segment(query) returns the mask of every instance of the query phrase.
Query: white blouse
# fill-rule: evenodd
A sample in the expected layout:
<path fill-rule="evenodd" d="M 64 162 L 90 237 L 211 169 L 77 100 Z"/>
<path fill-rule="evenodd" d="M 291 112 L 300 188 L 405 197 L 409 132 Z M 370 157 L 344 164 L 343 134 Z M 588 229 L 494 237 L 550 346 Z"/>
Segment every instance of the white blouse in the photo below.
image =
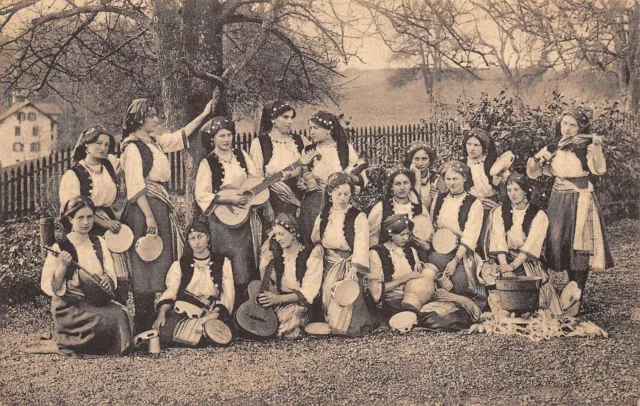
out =
<path fill-rule="evenodd" d="M 344 224 L 348 208 L 342 210 L 331 208 L 329 213 L 328 222 L 322 240 L 320 238 L 320 215 L 316 218 L 311 237 L 313 243 L 321 243 L 324 248 L 351 251 L 346 239 L 344 232 Z M 368 242 L 369 228 L 367 218 L 364 213 L 359 213 L 354 223 L 355 232 L 354 245 L 352 256 L 352 262 L 360 265 L 365 268 L 369 268 L 369 249 Z"/>
<path fill-rule="evenodd" d="M 273 147 L 273 153 L 269 163 L 265 166 L 260 142 L 259 138 L 253 138 L 250 148 L 250 155 L 257 171 L 258 177 L 266 177 L 282 170 L 299 159 L 301 155 L 298 151 L 297 146 L 292 137 L 290 135 L 285 141 L 276 140 L 270 135 Z M 301 137 L 304 146 L 309 144 L 305 137 Z"/>
<path fill-rule="evenodd" d="M 322 181 L 326 182 L 329 176 L 334 173 L 343 171 L 338 155 L 337 144 L 328 145 L 324 145 L 318 144 L 315 149 L 321 154 L 321 158 L 314 161 L 312 171 L 313 174 Z M 359 160 L 357 153 L 351 144 L 348 144 L 348 162 L 349 166 L 355 165 Z"/>
<path fill-rule="evenodd" d="M 67 236 L 74 246 L 78 256 L 78 264 L 87 271 L 97 276 L 107 275 L 111 278 L 114 290 L 117 286 L 117 278 L 114 269 L 112 255 L 102 237 L 97 237 L 100 242 L 103 255 L 103 264 L 101 265 L 92 244 L 91 240 L 87 237 L 84 241 L 80 242 L 73 235 Z M 43 292 L 49 296 L 55 295 L 61 298 L 67 291 L 67 289 L 79 291 L 79 279 L 77 270 L 72 277 L 72 278 L 62 283 L 61 288 L 54 293 L 52 285 L 54 274 L 61 264 L 60 258 L 49 253 L 44 264 L 41 277 L 41 288 Z M 57 243 L 51 247 L 56 251 L 62 251 Z"/>
<path fill-rule="evenodd" d="M 541 254 L 542 249 L 546 236 L 549 223 L 547 215 L 541 210 L 537 213 L 532 222 L 528 237 L 524 234 L 523 225 L 526 209 L 513 209 L 513 225 L 510 230 L 505 233 L 505 227 L 502 214 L 502 205 L 493 210 L 489 245 L 489 250 L 491 254 L 506 253 L 510 250 L 516 250 L 525 253 L 530 257 L 539 258 Z"/>
<path fill-rule="evenodd" d="M 254 164 L 247 153 L 242 151 L 247 167 L 247 173 L 243 170 L 234 153 L 230 162 L 220 159 L 222 165 L 224 170 L 224 178 L 221 185 L 221 189 L 239 189 L 248 176 L 259 176 Z M 196 177 L 195 186 L 195 199 L 202 211 L 208 214 L 207 211 L 216 196 L 213 192 L 212 187 L 212 174 L 211 169 L 207 160 L 203 159 L 199 165 Z"/>
<path fill-rule="evenodd" d="M 473 185 L 469 192 L 472 195 L 479 198 L 488 198 L 494 196 L 495 192 L 491 185 L 491 181 L 485 172 L 484 165 L 486 159 L 486 155 L 477 160 L 469 158 L 467 160 L 467 164 L 471 170 Z"/>
<path fill-rule="evenodd" d="M 194 272 L 191 280 L 185 290 L 203 303 L 209 303 L 210 298 L 218 295 L 220 287 L 222 290 L 219 301 L 214 304 L 222 304 L 230 312 L 232 311 L 235 298 L 235 293 L 231 262 L 225 257 L 222 269 L 222 288 L 215 284 L 211 277 L 209 268 L 210 262 L 209 258 L 201 260 L 197 259 L 194 262 Z M 179 261 L 175 261 L 171 266 L 166 277 L 166 289 L 157 300 L 157 303 L 166 299 L 176 300 L 182 276 L 182 272 Z"/>
<path fill-rule="evenodd" d="M 181 130 L 176 132 L 155 136 L 150 142 L 144 141 L 152 152 L 153 162 L 152 167 L 147 177 L 148 180 L 156 182 L 168 182 L 171 177 L 171 166 L 166 153 L 179 151 L 188 147 L 188 141 L 185 132 Z M 125 174 L 125 178 L 127 193 L 127 200 L 134 201 L 141 195 L 145 193 L 146 187 L 145 179 L 143 175 L 142 159 L 137 147 L 133 144 L 126 147 L 121 157 L 122 165 Z M 125 140 L 124 144 L 137 139 L 133 134 Z"/>
<path fill-rule="evenodd" d="M 368 217 L 369 229 L 369 246 L 373 246 L 379 242 L 381 225 L 384 219 L 382 219 L 383 211 L 383 203 L 379 201 L 372 209 Z M 413 207 L 410 201 L 403 204 L 397 203 L 394 198 L 393 203 L 393 214 L 402 214 L 407 215 L 410 220 L 413 220 Z M 424 233 L 431 236 L 433 232 L 431 217 L 426 207 L 423 204 L 422 213 L 429 218 L 429 225 L 427 230 L 424 230 Z"/>
<path fill-rule="evenodd" d="M 304 275 L 301 283 L 297 280 L 296 273 L 296 261 L 298 252 L 291 253 L 283 252 L 284 264 L 284 272 L 282 276 L 280 289 L 284 294 L 298 292 L 302 295 L 308 304 L 311 304 L 319 292 L 322 284 L 323 270 L 322 266 L 318 267 L 308 266 Z M 271 279 L 274 286 L 278 282 L 274 271 L 272 272 Z M 260 269 L 262 279 L 266 266 Z M 310 258 L 307 263 L 311 262 Z"/>
<path fill-rule="evenodd" d="M 89 165 L 84 165 L 88 172 L 93 184 L 89 198 L 98 207 L 110 207 L 116 199 L 118 190 L 116 184 L 107 170 L 102 167 L 101 173 L 94 173 Z M 73 170 L 67 170 L 62 177 L 59 188 L 59 196 L 61 208 L 67 202 L 73 198 L 80 196 L 80 181 Z M 115 156 L 110 154 L 107 159 L 111 162 L 117 176 L 122 170 L 120 164 L 120 160 Z M 84 159 L 80 164 L 84 164 Z"/>
<path fill-rule="evenodd" d="M 449 194 L 445 198 L 436 222 L 436 229 L 444 228 L 450 230 L 460 237 L 460 243 L 466 246 L 470 251 L 474 251 L 477 246 L 482 227 L 484 213 L 482 204 L 480 200 L 476 200 L 471 206 L 467 220 L 464 229 L 464 233 L 460 228 L 458 218 L 459 211 L 463 201 L 467 194 L 466 192 L 453 196 Z M 431 209 L 431 215 L 434 219 L 434 210 L 437 199 L 434 199 Z"/>
<path fill-rule="evenodd" d="M 392 280 L 396 280 L 405 275 L 409 274 L 414 271 L 404 253 L 403 248 L 390 242 L 387 242 L 383 244 L 389 251 L 393 266 Z M 370 261 L 371 273 L 380 274 L 384 275 L 381 260 L 376 250 L 370 250 Z M 401 284 L 391 291 L 385 294 L 396 293 L 403 294 L 404 292 L 405 284 Z M 415 249 L 411 248 L 412 253 L 416 264 L 419 262 L 417 253 Z"/>
<path fill-rule="evenodd" d="M 588 176 L 590 173 L 594 175 L 602 175 L 606 173 L 606 161 L 602 147 L 602 145 L 597 145 L 590 144 L 587 148 L 586 160 L 589 171 L 585 171 L 580 160 L 573 151 L 565 150 L 557 150 L 549 165 L 540 168 L 539 161 L 534 158 L 528 159 L 534 164 L 532 168 L 527 168 L 527 175 L 532 178 L 536 178 L 542 174 L 549 176 L 564 178 L 575 178 Z M 539 153 L 546 151 L 548 147 L 544 147 Z"/>

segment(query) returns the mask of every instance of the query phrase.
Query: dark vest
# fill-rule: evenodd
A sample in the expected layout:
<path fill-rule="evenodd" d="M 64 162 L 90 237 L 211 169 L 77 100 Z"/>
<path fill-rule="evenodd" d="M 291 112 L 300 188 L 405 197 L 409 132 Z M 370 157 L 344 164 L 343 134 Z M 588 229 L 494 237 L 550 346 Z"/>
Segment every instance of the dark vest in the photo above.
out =
<path fill-rule="evenodd" d="M 203 304 L 190 295 L 186 293 L 186 289 L 193 277 L 195 264 L 195 260 L 193 255 L 185 255 L 180 259 L 181 279 L 176 300 L 188 302 L 202 308 Z M 219 300 L 222 292 L 222 270 L 225 257 L 222 255 L 215 255 L 211 254 L 209 272 L 211 278 L 218 289 L 218 296 L 209 299 Z"/>
<path fill-rule="evenodd" d="M 205 158 L 208 163 L 212 174 L 212 189 L 213 193 L 217 193 L 220 189 L 224 179 L 225 175 L 224 168 L 217 155 L 215 152 L 212 152 Z M 244 155 L 241 150 L 233 149 L 233 153 L 235 157 L 244 171 L 247 172 L 247 163 Z"/>
<path fill-rule="evenodd" d="M 388 248 L 382 244 L 378 244 L 370 248 L 376 251 L 381 260 L 384 277 L 384 282 L 391 282 L 394 271 L 393 263 Z M 412 250 L 409 245 L 404 245 L 403 250 L 404 254 L 412 270 L 415 268 L 416 261 Z"/>
<path fill-rule="evenodd" d="M 532 204 L 527 207 L 525 214 L 522 227 L 524 232 L 525 236 L 528 236 L 531 228 L 532 223 L 535 217 L 540 210 L 540 208 Z M 513 210 L 510 203 L 504 203 L 502 206 L 502 215 L 504 226 L 505 232 L 509 231 L 513 225 Z"/>
<path fill-rule="evenodd" d="M 142 162 L 142 166 L 143 176 L 146 179 L 153 166 L 153 153 L 149 147 L 144 141 L 140 140 L 133 140 L 129 142 L 131 143 L 126 144 L 125 148 L 131 144 L 136 145 L 141 157 Z"/>
<path fill-rule="evenodd" d="M 65 251 L 70 254 L 74 262 L 78 263 L 78 256 L 76 248 L 73 244 L 69 239 L 65 237 L 64 239 L 58 242 L 59 247 L 61 251 Z M 89 235 L 90 240 L 92 244 L 94 252 L 95 252 L 101 266 L 103 266 L 103 256 L 102 247 L 99 240 L 96 236 Z M 64 278 L 68 280 L 72 278 L 74 273 L 78 268 L 74 265 L 70 264 L 67 268 Z"/>
<path fill-rule="evenodd" d="M 393 198 L 389 198 L 382 201 L 382 211 L 381 226 L 379 242 L 384 243 L 390 239 L 388 232 L 382 227 L 382 223 L 389 217 L 394 214 L 393 203 Z M 413 216 L 415 216 L 423 213 L 423 206 L 419 203 L 415 203 L 411 202 L 412 208 L 412 212 Z"/>
<path fill-rule="evenodd" d="M 78 179 L 80 184 L 80 194 L 90 198 L 93 188 L 93 184 L 92 179 L 88 170 L 81 164 L 77 163 L 74 166 L 70 168 L 74 173 Z M 106 169 L 114 183 L 118 186 L 118 180 L 113 166 L 109 160 L 105 159 L 102 162 L 104 168 Z"/>
<path fill-rule="evenodd" d="M 271 138 L 268 133 L 264 133 L 258 137 L 260 144 L 263 157 L 263 169 L 265 169 L 271 159 L 273 155 L 273 144 Z M 292 137 L 297 147 L 298 152 L 302 153 L 304 146 L 302 138 L 299 134 L 292 134 Z"/>
<path fill-rule="evenodd" d="M 343 229 L 343 232 L 347 242 L 351 250 L 353 250 L 355 237 L 355 221 L 357 217 L 361 212 L 354 207 L 350 207 L 347 211 L 345 218 Z M 323 238 L 326 227 L 328 223 L 328 214 L 326 219 L 321 217 L 320 230 L 320 234 L 321 238 Z"/>
<path fill-rule="evenodd" d="M 459 210 L 458 216 L 458 220 L 459 226 L 461 231 L 464 231 L 467 219 L 468 219 L 470 209 L 472 205 L 476 199 L 473 195 L 467 194 L 464 199 Z M 444 202 L 445 197 L 449 195 L 449 193 L 441 193 L 437 196 L 434 210 L 434 214 L 433 219 L 434 225 L 437 225 L 438 216 Z"/>
<path fill-rule="evenodd" d="M 279 292 L 282 294 L 281 287 L 282 278 L 284 274 L 284 259 L 282 249 L 278 247 L 279 248 L 275 250 L 273 260 L 274 267 L 274 271 L 276 276 L 276 286 Z M 301 284 L 307 268 L 307 261 L 310 255 L 311 250 L 307 249 L 303 247 L 303 248 L 298 254 L 296 258 L 296 280 Z"/>

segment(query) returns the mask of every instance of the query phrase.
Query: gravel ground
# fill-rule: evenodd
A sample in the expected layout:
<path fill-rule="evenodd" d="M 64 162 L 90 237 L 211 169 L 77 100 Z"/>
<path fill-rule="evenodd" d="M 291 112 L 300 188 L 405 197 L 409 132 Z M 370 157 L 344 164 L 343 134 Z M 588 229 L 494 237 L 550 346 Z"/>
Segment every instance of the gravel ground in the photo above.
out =
<path fill-rule="evenodd" d="M 124 358 L 73 359 L 50 355 L 25 355 L 17 352 L 17 346 L 34 340 L 48 329 L 47 301 L 41 297 L 33 304 L 4 308 L 0 317 L 0 404 L 130 404 L 179 405 L 221 402 L 228 404 L 432 404 L 613 404 L 640 405 L 640 361 L 637 335 L 640 325 L 640 287 L 638 221 L 623 220 L 610 227 L 617 267 L 593 274 L 588 285 L 585 319 L 593 321 L 610 333 L 610 338 L 561 338 L 537 344 L 519 337 L 415 332 L 404 335 L 385 332 L 359 339 L 329 338 L 325 339 L 307 338 L 294 342 L 259 343 L 240 341 L 227 348 L 170 349 L 155 357 L 139 352 Z M 553 274 L 559 285 L 565 282 L 560 274 Z"/>

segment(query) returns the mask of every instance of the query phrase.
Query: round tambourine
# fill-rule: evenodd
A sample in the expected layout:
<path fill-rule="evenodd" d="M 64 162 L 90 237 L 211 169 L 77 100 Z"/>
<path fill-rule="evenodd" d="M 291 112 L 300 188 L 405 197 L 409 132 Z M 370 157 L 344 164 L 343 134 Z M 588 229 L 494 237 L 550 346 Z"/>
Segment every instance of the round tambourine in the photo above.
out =
<path fill-rule="evenodd" d="M 176 301 L 174 305 L 174 311 L 178 314 L 185 316 L 191 319 L 200 317 L 203 313 L 203 309 L 195 305 L 188 302 L 182 301 Z"/>
<path fill-rule="evenodd" d="M 414 312 L 410 311 L 404 311 L 396 314 L 390 318 L 389 323 L 390 327 L 393 331 L 397 331 L 401 333 L 406 333 L 410 331 L 417 322 L 417 316 Z"/>
<path fill-rule="evenodd" d="M 110 251 L 116 253 L 122 253 L 126 251 L 130 248 L 133 243 L 134 237 L 132 230 L 125 224 L 121 224 L 121 227 L 118 233 L 114 233 L 110 230 L 107 230 L 104 235 L 105 242 Z"/>
<path fill-rule="evenodd" d="M 494 163 L 490 169 L 490 175 L 495 176 L 506 170 L 510 168 L 514 161 L 515 155 L 511 151 L 507 151 L 501 155 Z"/>
<path fill-rule="evenodd" d="M 448 254 L 458 247 L 458 238 L 455 233 L 448 229 L 438 229 L 434 234 L 432 241 L 432 246 L 435 251 L 442 254 Z"/>
<path fill-rule="evenodd" d="M 151 234 L 147 234 L 137 240 L 135 248 L 137 253 L 142 260 L 146 262 L 150 262 L 155 260 L 161 255 L 163 248 L 163 243 L 161 238 L 157 235 Z"/>
<path fill-rule="evenodd" d="M 232 339 L 232 333 L 229 327 L 225 323 L 220 320 L 216 319 L 212 319 L 207 321 L 203 324 L 204 334 L 215 343 L 221 345 L 226 345 L 230 343 Z"/>
<path fill-rule="evenodd" d="M 427 241 L 430 236 L 429 230 L 432 228 L 432 224 L 427 216 L 422 214 L 418 214 L 413 219 L 414 227 L 413 231 L 413 235 L 420 240 Z"/>
<path fill-rule="evenodd" d="M 484 261 L 480 270 L 480 279 L 484 281 L 487 286 L 495 286 L 497 277 L 500 277 L 500 273 L 498 269 L 498 265 L 492 261 Z"/>
<path fill-rule="evenodd" d="M 350 279 L 345 279 L 335 283 L 333 287 L 332 294 L 333 297 L 339 305 L 344 307 L 350 305 L 355 302 L 358 297 L 360 293 L 360 289 L 357 281 Z"/>
<path fill-rule="evenodd" d="M 329 324 L 324 322 L 312 322 L 314 323 L 310 323 L 305 327 L 305 331 L 307 334 L 314 335 L 327 335 L 331 334 L 331 329 Z"/>

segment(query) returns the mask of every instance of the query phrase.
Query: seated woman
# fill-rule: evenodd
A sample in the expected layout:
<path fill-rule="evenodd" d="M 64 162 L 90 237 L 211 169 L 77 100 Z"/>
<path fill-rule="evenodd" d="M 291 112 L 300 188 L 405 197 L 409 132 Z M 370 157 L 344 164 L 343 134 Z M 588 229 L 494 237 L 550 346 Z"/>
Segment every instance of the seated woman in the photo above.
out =
<path fill-rule="evenodd" d="M 203 324 L 212 319 L 217 319 L 226 323 L 230 321 L 235 295 L 231 262 L 228 258 L 221 255 L 211 255 L 210 246 L 211 241 L 208 226 L 196 220 L 187 231 L 188 249 L 181 259 L 172 264 L 167 274 L 166 281 L 166 289 L 159 298 L 156 304 L 158 314 L 153 326 L 159 333 L 161 347 L 165 348 L 173 344 L 178 344 L 195 346 L 204 342 L 203 337 Z M 175 311 L 181 302 L 186 302 L 203 310 L 203 316 L 191 318 L 185 314 Z"/>
<path fill-rule="evenodd" d="M 100 237 L 89 235 L 94 223 L 95 207 L 89 198 L 78 196 L 67 201 L 61 211 L 61 222 L 67 234 L 63 240 L 53 245 L 52 250 L 60 252 L 59 256 L 48 254 L 42 271 L 41 286 L 42 290 L 51 297 L 51 310 L 56 330 L 54 336 L 55 344 L 50 352 L 58 352 L 64 354 L 122 355 L 131 347 L 133 326 L 131 319 L 125 307 L 113 300 L 113 292 L 117 285 L 117 279 L 113 269 L 113 260 L 104 240 Z M 36 350 L 28 352 L 42 352 Z"/>
<path fill-rule="evenodd" d="M 360 336 L 368 333 L 377 327 L 378 323 L 375 307 L 381 298 L 383 276 L 369 273 L 368 237 L 369 233 L 366 215 L 351 205 L 350 201 L 355 188 L 350 175 L 340 172 L 331 175 L 328 179 L 324 194 L 322 210 L 315 222 L 311 238 L 313 242 L 320 245 L 313 249 L 320 252 L 312 254 L 313 261 L 309 262 L 309 269 L 317 267 L 323 270 L 324 279 L 321 296 L 324 316 L 333 333 L 354 336 Z M 346 305 L 340 305 L 333 291 L 344 281 L 357 281 L 359 294 L 355 301 Z"/>
<path fill-rule="evenodd" d="M 436 157 L 435 152 L 425 141 L 415 141 L 409 145 L 404 161 L 404 166 L 409 169 L 414 173 L 416 179 L 415 183 L 414 192 L 426 208 L 430 207 L 433 200 L 438 193 L 437 185 L 437 171 L 430 169 L 435 163 Z"/>
<path fill-rule="evenodd" d="M 370 251 L 370 266 L 372 274 L 384 275 L 384 313 L 387 318 L 400 311 L 413 310 L 418 311 L 427 302 L 431 299 L 436 289 L 435 283 L 436 273 L 430 268 L 424 268 L 418 257 L 416 250 L 408 245 L 412 238 L 413 222 L 404 215 L 392 215 L 383 221 L 383 227 L 391 237 L 387 242 L 373 246 Z M 425 279 L 417 286 L 417 290 L 410 292 L 409 296 L 404 304 L 407 282 L 416 279 Z"/>
<path fill-rule="evenodd" d="M 552 281 L 539 260 L 549 224 L 547 216 L 543 210 L 530 203 L 532 190 L 527 179 L 522 174 L 513 173 L 507 179 L 506 188 L 508 197 L 510 201 L 496 208 L 491 215 L 489 237 L 489 252 L 491 256 L 497 257 L 500 265 L 499 270 L 503 276 L 529 276 L 542 278 L 542 283 L 540 291 L 540 308 L 550 309 L 553 314 L 558 315 L 562 313 L 560 302 Z"/>
<path fill-rule="evenodd" d="M 427 209 L 419 199 L 416 201 L 411 201 L 410 196 L 415 184 L 415 174 L 407 168 L 399 167 L 392 170 L 388 178 L 387 187 L 387 195 L 385 199 L 373 206 L 368 216 L 369 230 L 369 245 L 373 246 L 379 243 L 385 243 L 390 237 L 384 227 L 380 227 L 385 219 L 394 214 L 402 214 L 408 216 L 409 220 L 413 220 L 416 215 L 423 215 L 427 217 L 429 221 L 425 222 L 425 229 L 421 230 L 421 234 L 431 236 L 433 229 L 431 223 L 431 219 Z M 421 251 L 425 254 L 431 249 L 429 242 L 415 238 L 411 239 Z"/>
<path fill-rule="evenodd" d="M 300 331 L 309 321 L 309 309 L 320 290 L 322 279 L 322 269 L 318 267 L 306 268 L 311 251 L 303 246 L 298 221 L 292 216 L 282 212 L 276 217 L 273 229 L 273 237 L 266 242 L 261 256 L 260 267 L 261 276 L 271 266 L 274 272 L 270 272 L 272 285 L 278 293 L 266 291 L 258 296 L 259 303 L 265 307 L 273 306 L 279 321 L 277 334 L 278 338 L 294 339 L 300 337 Z"/>

